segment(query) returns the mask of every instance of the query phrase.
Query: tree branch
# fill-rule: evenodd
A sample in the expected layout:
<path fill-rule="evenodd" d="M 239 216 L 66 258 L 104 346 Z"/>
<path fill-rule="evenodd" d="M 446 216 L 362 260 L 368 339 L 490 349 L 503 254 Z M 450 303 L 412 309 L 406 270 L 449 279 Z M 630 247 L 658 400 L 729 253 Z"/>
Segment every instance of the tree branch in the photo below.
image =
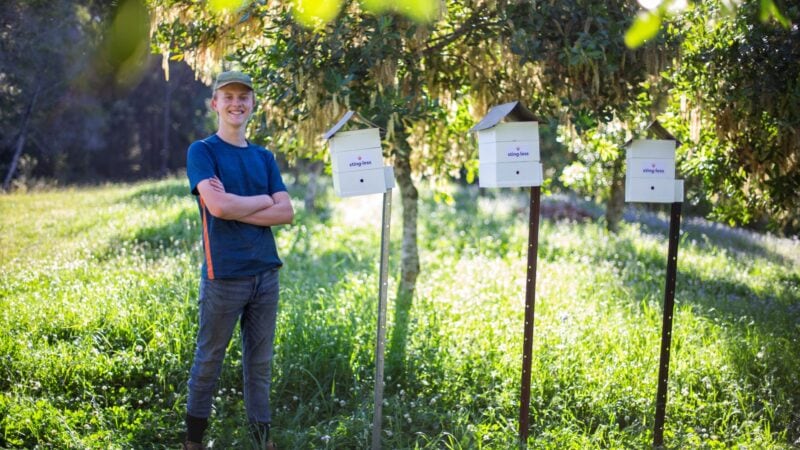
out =
<path fill-rule="evenodd" d="M 501 25 L 501 21 L 480 23 L 480 18 L 485 12 L 485 7 L 475 11 L 472 15 L 465 21 L 461 28 L 439 38 L 433 43 L 422 51 L 423 55 L 426 56 L 440 52 L 443 48 L 464 36 L 472 32 Z"/>

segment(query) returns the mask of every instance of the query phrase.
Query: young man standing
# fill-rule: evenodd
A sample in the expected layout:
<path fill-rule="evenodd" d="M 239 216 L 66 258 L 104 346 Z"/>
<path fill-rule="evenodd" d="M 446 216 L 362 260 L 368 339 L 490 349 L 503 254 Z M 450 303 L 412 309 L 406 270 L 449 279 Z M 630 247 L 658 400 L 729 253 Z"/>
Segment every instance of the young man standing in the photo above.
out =
<path fill-rule="evenodd" d="M 187 435 L 182 447 L 187 450 L 204 449 L 202 443 L 226 350 L 237 321 L 240 325 L 245 408 L 252 432 L 264 449 L 275 449 L 268 435 L 271 418 L 269 399 L 271 371 L 279 292 L 278 271 L 281 265 L 271 227 L 275 225 L 290 224 L 293 219 L 293 209 L 273 153 L 246 140 L 246 126 L 255 105 L 254 93 L 251 78 L 242 72 L 230 71 L 219 74 L 214 85 L 211 106 L 218 116 L 218 129 L 216 134 L 190 145 L 187 157 L 187 173 L 192 193 L 196 195 L 201 216 L 204 257 L 199 296 L 199 326 L 193 365 L 190 373 L 186 415 Z"/>

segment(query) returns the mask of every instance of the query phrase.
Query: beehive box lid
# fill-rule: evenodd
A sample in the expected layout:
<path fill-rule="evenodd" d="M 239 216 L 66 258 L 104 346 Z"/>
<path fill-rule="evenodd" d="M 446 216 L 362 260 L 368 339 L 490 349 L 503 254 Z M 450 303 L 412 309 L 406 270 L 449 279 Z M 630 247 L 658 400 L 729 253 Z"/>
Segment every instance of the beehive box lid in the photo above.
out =
<path fill-rule="evenodd" d="M 636 139 L 638 140 L 633 140 L 627 152 L 627 159 L 646 158 L 669 159 L 675 161 L 676 141 L 672 140 L 648 140 Z"/>
<path fill-rule="evenodd" d="M 331 139 L 336 133 L 342 130 L 345 126 L 351 119 L 355 122 L 359 122 L 373 128 L 378 128 L 382 134 L 384 130 L 379 127 L 375 124 L 354 111 L 351 110 L 346 112 L 340 120 L 322 136 L 326 140 Z"/>
<path fill-rule="evenodd" d="M 537 121 L 536 116 L 521 103 L 517 101 L 506 103 L 492 107 L 481 120 L 481 121 L 470 129 L 471 133 L 494 127 L 503 120 L 507 116 L 516 121 Z"/>

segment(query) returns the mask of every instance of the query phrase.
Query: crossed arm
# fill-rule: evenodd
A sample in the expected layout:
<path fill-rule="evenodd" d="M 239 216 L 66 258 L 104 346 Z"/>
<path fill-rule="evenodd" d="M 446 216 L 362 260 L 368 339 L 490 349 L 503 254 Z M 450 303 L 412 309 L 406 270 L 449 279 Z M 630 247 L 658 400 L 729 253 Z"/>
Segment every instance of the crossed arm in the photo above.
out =
<path fill-rule="evenodd" d="M 277 192 L 271 196 L 266 194 L 251 196 L 241 196 L 225 192 L 224 186 L 218 178 L 214 177 L 201 181 L 197 186 L 198 192 L 212 215 L 225 220 L 234 220 L 250 224 L 262 226 L 270 226 L 292 223 L 294 214 L 290 197 L 287 192 Z"/>

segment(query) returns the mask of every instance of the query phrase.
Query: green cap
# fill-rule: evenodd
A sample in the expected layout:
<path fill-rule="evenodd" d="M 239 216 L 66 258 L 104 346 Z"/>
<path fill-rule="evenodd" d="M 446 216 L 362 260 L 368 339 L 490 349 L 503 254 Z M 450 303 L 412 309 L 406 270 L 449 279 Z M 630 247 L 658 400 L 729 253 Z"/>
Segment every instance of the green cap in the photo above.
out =
<path fill-rule="evenodd" d="M 214 91 L 224 86 L 235 83 L 241 84 L 247 87 L 248 89 L 253 90 L 252 81 L 250 76 L 241 72 L 237 71 L 227 71 L 219 74 L 214 84 Z"/>

